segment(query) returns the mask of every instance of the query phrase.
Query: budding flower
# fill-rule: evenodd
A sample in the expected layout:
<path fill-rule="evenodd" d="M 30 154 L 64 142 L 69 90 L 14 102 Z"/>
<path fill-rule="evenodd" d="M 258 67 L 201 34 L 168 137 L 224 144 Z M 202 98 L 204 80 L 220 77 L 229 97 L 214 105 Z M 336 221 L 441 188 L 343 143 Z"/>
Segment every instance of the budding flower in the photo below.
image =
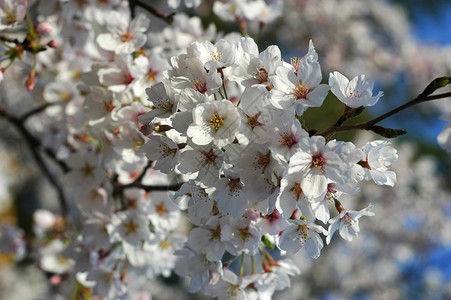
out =
<path fill-rule="evenodd" d="M 40 22 L 38 23 L 37 23 L 35 28 L 36 32 L 40 34 L 41 35 L 45 35 L 51 32 L 52 28 L 51 24 L 47 22 Z"/>
<path fill-rule="evenodd" d="M 32 91 L 34 89 L 35 83 L 35 73 L 33 72 L 32 74 L 31 72 L 26 82 L 26 87 L 28 91 Z"/>
<path fill-rule="evenodd" d="M 58 42 L 54 40 L 50 41 L 47 45 L 52 48 L 56 49 L 58 46 Z"/>

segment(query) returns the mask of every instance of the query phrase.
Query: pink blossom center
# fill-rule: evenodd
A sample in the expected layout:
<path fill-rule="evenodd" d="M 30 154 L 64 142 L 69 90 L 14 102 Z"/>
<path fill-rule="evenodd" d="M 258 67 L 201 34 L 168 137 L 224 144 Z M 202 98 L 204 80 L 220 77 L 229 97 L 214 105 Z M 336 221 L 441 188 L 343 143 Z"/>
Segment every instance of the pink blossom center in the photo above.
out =
<path fill-rule="evenodd" d="M 266 69 L 264 68 L 259 68 L 257 71 L 255 76 L 259 83 L 263 83 L 268 81 L 269 79 L 268 73 Z"/>
<path fill-rule="evenodd" d="M 298 141 L 294 135 L 294 134 L 284 132 L 280 137 L 279 143 L 283 144 L 284 145 L 289 148 L 290 148 L 297 144 L 298 142 Z"/>
<path fill-rule="evenodd" d="M 307 99 L 307 96 L 308 94 L 311 90 L 310 86 L 307 84 L 305 84 L 300 80 L 294 90 L 294 94 L 297 99 Z"/>
<path fill-rule="evenodd" d="M 203 94 L 207 92 L 207 88 L 206 83 L 201 80 L 198 80 L 198 79 L 193 82 L 193 88 L 197 90 L 199 92 Z"/>
<path fill-rule="evenodd" d="M 315 168 L 321 171 L 321 172 L 325 172 L 324 167 L 326 163 L 326 161 L 324 157 L 319 153 L 312 156 L 312 160 L 311 165 L 312 168 Z"/>
<path fill-rule="evenodd" d="M 258 126 L 263 126 L 264 124 L 258 121 L 258 119 L 261 114 L 261 112 L 259 112 L 253 116 L 246 115 L 247 119 L 247 125 L 248 125 L 253 129 Z"/>

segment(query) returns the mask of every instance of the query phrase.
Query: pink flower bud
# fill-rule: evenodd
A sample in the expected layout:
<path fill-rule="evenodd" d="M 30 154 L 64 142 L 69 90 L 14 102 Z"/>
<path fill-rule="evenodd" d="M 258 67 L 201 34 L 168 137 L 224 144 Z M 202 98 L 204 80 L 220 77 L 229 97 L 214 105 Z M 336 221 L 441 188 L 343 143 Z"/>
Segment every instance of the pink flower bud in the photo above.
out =
<path fill-rule="evenodd" d="M 39 34 L 44 35 L 49 34 L 52 29 L 52 27 L 50 23 L 46 22 L 41 22 L 36 25 L 36 30 Z"/>
<path fill-rule="evenodd" d="M 258 219 L 260 215 L 258 211 L 253 209 L 249 209 L 244 213 L 244 217 L 250 220 L 254 220 L 254 221 Z"/>
<path fill-rule="evenodd" d="M 58 285 L 62 283 L 63 281 L 62 277 L 59 275 L 55 275 L 49 278 L 49 283 L 52 285 Z"/>
<path fill-rule="evenodd" d="M 53 40 L 51 41 L 47 44 L 47 45 L 52 48 L 55 48 L 55 50 L 58 46 L 58 42 L 54 40 Z"/>
<path fill-rule="evenodd" d="M 35 85 L 35 74 L 33 73 L 31 73 L 26 82 L 26 86 L 28 90 L 29 91 L 33 90 Z"/>

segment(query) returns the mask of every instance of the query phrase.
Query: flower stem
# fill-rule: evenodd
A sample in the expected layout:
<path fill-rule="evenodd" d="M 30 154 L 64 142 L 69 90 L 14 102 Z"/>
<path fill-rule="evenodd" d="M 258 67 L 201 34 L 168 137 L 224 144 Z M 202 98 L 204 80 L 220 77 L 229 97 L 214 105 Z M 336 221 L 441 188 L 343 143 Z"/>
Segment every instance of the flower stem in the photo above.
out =
<path fill-rule="evenodd" d="M 244 273 L 244 251 L 241 255 L 241 259 L 240 274 L 240 278 L 242 278 Z"/>

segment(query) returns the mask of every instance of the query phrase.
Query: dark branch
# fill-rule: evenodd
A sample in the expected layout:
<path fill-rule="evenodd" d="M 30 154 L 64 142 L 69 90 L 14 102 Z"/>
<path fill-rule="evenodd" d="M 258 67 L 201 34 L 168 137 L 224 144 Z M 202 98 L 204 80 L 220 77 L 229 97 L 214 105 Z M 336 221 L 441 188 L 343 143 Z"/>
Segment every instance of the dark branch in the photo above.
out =
<path fill-rule="evenodd" d="M 141 183 L 135 182 L 132 183 L 123 185 L 119 185 L 115 186 L 115 191 L 120 192 L 127 189 L 134 188 L 139 188 L 149 192 L 154 191 L 175 191 L 179 190 L 183 183 L 174 184 L 170 185 L 145 185 Z"/>
<path fill-rule="evenodd" d="M 67 217 L 69 212 L 67 203 L 65 195 L 63 190 L 58 181 L 54 175 L 46 165 L 38 151 L 41 146 L 39 140 L 34 137 L 27 129 L 24 125 L 23 121 L 13 116 L 7 112 L 0 108 L 0 117 L 4 118 L 9 122 L 14 125 L 23 137 L 29 148 L 33 157 L 40 168 L 49 181 L 55 188 L 57 190 L 59 203 L 61 208 L 61 212 L 63 216 Z M 52 155 L 49 156 L 57 162 L 63 163 L 58 160 Z M 47 154 L 51 154 L 51 150 L 45 149 Z"/>
<path fill-rule="evenodd" d="M 143 8 L 153 15 L 161 19 L 167 23 L 171 25 L 173 24 L 173 20 L 175 13 L 167 14 L 165 14 L 157 9 L 148 4 L 142 0 L 129 0 L 129 5 L 131 13 L 132 18 L 134 18 L 135 14 L 135 8 L 138 6 Z"/>
<path fill-rule="evenodd" d="M 51 105 L 47 103 L 32 110 L 28 112 L 20 117 L 20 121 L 24 122 L 30 117 L 35 114 L 39 113 L 43 111 L 48 107 Z"/>
<path fill-rule="evenodd" d="M 451 92 L 447 92 L 449 93 L 445 93 L 426 97 L 421 95 L 410 101 L 382 115 L 376 118 L 364 123 L 346 126 L 337 126 L 333 125 L 329 128 L 322 132 L 318 134 L 325 137 L 333 135 L 334 133 L 355 130 L 371 130 L 372 126 L 389 117 L 407 108 L 417 104 L 433 100 L 446 98 L 451 96 Z"/>

